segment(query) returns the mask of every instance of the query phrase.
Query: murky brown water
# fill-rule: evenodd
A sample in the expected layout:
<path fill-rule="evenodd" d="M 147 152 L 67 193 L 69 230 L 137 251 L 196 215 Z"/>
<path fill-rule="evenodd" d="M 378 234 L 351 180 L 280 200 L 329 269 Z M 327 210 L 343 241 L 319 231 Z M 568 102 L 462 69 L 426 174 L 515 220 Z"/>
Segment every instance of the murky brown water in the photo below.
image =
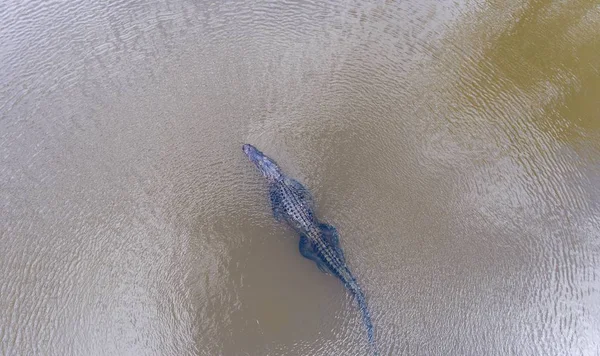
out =
<path fill-rule="evenodd" d="M 295 234 L 273 221 L 263 181 L 241 151 L 242 142 L 254 143 L 312 190 L 321 216 L 338 227 L 347 258 L 368 297 L 378 343 L 383 355 L 600 355 L 600 8 L 595 1 L 389 1 L 211 2 L 178 0 L 153 2 L 7 1 L 0 3 L 0 349 L 1 355 L 363 355 L 368 349 L 359 313 L 339 282 L 299 256 Z"/>

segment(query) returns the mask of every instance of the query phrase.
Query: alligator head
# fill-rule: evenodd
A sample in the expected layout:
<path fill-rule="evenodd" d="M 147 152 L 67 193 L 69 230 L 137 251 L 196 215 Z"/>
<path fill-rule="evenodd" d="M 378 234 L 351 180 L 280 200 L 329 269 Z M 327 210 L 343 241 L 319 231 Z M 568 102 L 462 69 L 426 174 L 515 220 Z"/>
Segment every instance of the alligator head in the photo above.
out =
<path fill-rule="evenodd" d="M 268 181 L 273 182 L 278 180 L 282 178 L 282 174 L 276 162 L 271 159 L 265 155 L 259 150 L 253 146 L 249 144 L 244 144 L 242 148 L 244 152 L 248 157 L 250 161 L 254 163 L 256 167 L 260 170 L 263 175 Z"/>

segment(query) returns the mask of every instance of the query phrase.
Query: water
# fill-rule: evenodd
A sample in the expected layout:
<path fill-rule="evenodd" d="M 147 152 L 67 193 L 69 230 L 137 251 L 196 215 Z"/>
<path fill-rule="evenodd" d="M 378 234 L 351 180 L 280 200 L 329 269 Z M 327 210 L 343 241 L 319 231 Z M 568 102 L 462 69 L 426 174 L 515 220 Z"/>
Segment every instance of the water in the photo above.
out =
<path fill-rule="evenodd" d="M 299 255 L 295 234 L 272 219 L 264 182 L 240 150 L 243 142 L 253 143 L 312 190 L 320 217 L 338 227 L 347 259 L 367 295 L 382 355 L 600 355 L 600 65 L 600 8 L 592 1 L 395 1 L 208 2 L 179 0 L 147 2 L 4 1 L 0 10 L 0 355 L 364 355 L 368 348 L 358 309 L 339 283 Z"/>

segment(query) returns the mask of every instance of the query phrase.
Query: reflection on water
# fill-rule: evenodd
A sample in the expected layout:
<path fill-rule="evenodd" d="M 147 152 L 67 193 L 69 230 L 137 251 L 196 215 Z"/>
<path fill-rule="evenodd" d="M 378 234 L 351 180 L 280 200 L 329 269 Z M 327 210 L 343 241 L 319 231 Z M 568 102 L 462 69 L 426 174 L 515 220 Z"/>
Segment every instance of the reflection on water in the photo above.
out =
<path fill-rule="evenodd" d="M 359 315 L 342 286 L 299 255 L 295 235 L 272 219 L 263 182 L 239 151 L 243 141 L 257 145 L 313 191 L 319 214 L 339 228 L 347 259 L 369 298 L 378 345 L 384 355 L 596 355 L 600 353 L 600 246 L 596 240 L 600 233 L 600 9 L 593 1 L 561 1 L 497 2 L 380 1 L 368 2 L 125 2 L 88 4 L 56 1 L 10 2 L 0 5 L 0 141 L 0 354 L 99 355 L 126 354 L 245 355 L 360 355 L 368 351 Z"/>

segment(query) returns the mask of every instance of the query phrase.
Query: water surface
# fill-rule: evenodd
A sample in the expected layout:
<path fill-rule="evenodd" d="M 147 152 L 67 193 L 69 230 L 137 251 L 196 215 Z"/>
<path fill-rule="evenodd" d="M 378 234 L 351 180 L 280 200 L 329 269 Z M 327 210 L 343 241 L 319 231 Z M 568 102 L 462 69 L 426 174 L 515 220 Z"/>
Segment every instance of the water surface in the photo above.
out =
<path fill-rule="evenodd" d="M 339 283 L 299 255 L 295 234 L 272 219 L 264 182 L 241 152 L 242 143 L 253 143 L 313 191 L 319 216 L 338 227 L 347 259 L 367 295 L 382 355 L 600 355 L 600 56 L 600 8 L 592 1 L 286 1 L 212 2 L 179 0 L 142 2 L 7 1 L 0 5 L 0 344 L 1 355 L 364 355 L 368 348 L 358 309 Z"/>

